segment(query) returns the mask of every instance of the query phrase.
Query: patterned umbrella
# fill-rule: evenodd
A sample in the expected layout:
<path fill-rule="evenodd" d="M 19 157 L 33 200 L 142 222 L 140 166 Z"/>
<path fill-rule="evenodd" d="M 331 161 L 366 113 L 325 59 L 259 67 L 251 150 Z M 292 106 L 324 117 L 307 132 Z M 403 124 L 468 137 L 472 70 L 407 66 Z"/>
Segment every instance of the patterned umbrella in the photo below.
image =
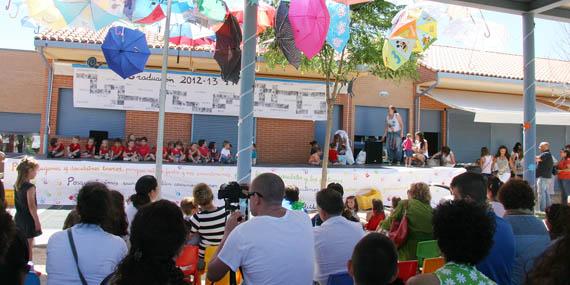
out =
<path fill-rule="evenodd" d="M 290 4 L 289 17 L 293 31 L 296 46 L 302 51 L 308 59 L 310 59 L 320 52 L 324 44 L 328 30 L 329 30 L 330 18 L 329 13 L 324 0 L 292 0 Z"/>
<path fill-rule="evenodd" d="M 326 4 L 330 15 L 330 23 L 328 32 L 326 40 L 337 52 L 341 53 L 347 44 L 350 37 L 350 13 L 348 5 L 332 1 L 333 0 L 327 0 Z"/>
<path fill-rule="evenodd" d="M 225 21 L 227 13 L 227 8 L 223 0 L 197 0 L 197 4 L 199 12 L 207 17 L 216 21 Z"/>
<path fill-rule="evenodd" d="M 68 26 L 73 27 L 81 27 L 93 30 L 99 30 L 118 20 L 123 16 L 124 4 L 124 0 L 117 0 L 113 1 L 105 0 L 53 0 L 53 2 L 64 18 Z"/>
<path fill-rule="evenodd" d="M 125 4 L 124 15 L 128 17 L 133 22 L 145 24 L 151 24 L 159 21 L 165 18 L 166 14 L 167 4 L 166 0 L 151 1 L 147 0 L 124 0 Z M 172 13 L 176 14 L 180 14 L 190 10 L 194 7 L 192 0 L 172 0 Z"/>
<path fill-rule="evenodd" d="M 169 42 L 177 45 L 196 46 L 208 44 L 213 43 L 211 38 L 215 36 L 215 32 L 207 28 L 196 23 L 186 21 L 181 23 L 176 23 L 171 26 L 171 31 L 170 35 Z"/>
<path fill-rule="evenodd" d="M 66 28 L 67 24 L 64 17 L 53 3 L 52 1 L 40 0 L 25 0 L 28 8 L 28 15 L 35 21 L 42 26 L 48 28 L 55 29 L 59 29 Z"/>
<path fill-rule="evenodd" d="M 427 49 L 437 38 L 437 21 L 426 12 L 422 10 L 418 17 L 417 16 L 416 25 L 417 41 L 416 46 L 414 50 L 416 52 L 421 52 Z"/>
<path fill-rule="evenodd" d="M 237 19 L 233 15 L 229 15 L 226 19 L 223 25 L 216 33 L 216 41 L 214 58 L 221 68 L 221 76 L 224 81 L 229 81 L 234 83 L 238 83 L 240 78 L 241 64 L 241 51 L 240 47 L 242 39 L 242 33 Z"/>
<path fill-rule="evenodd" d="M 274 26 L 275 20 L 276 11 L 274 7 L 267 3 L 259 1 L 258 5 L 257 24 L 257 32 L 258 34 L 264 31 L 266 28 Z M 244 16 L 244 10 L 245 8 L 243 0 L 225 0 L 226 3 L 231 14 L 234 15 L 240 24 L 243 24 Z"/>
<path fill-rule="evenodd" d="M 275 29 L 275 40 L 277 45 L 291 65 L 298 69 L 301 63 L 301 57 L 302 55 L 298 48 L 296 47 L 292 28 L 288 17 L 289 9 L 289 3 L 285 1 L 281 1 L 278 7 L 277 11 Z"/>
<path fill-rule="evenodd" d="M 391 38 L 385 40 L 382 51 L 383 60 L 385 66 L 393 70 L 396 70 L 408 61 L 410 57 L 415 44 L 415 39 L 399 38 Z"/>

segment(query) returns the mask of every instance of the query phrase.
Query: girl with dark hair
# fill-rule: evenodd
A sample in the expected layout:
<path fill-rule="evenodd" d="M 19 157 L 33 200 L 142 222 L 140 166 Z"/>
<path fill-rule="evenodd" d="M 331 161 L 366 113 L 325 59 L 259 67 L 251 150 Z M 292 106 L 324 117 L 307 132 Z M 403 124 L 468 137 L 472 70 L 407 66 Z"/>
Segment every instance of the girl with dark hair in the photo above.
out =
<path fill-rule="evenodd" d="M 64 156 L 65 152 L 65 148 L 63 144 L 64 143 L 61 143 L 57 137 L 53 137 L 50 139 L 50 143 L 48 149 L 48 155 L 47 153 L 48 158 L 60 158 Z"/>
<path fill-rule="evenodd" d="M 498 178 L 494 176 L 492 176 L 487 179 L 487 197 L 489 201 L 489 203 L 492 207 L 493 211 L 497 216 L 502 217 L 505 215 L 505 209 L 503 205 L 498 201 L 498 193 L 500 188 L 503 184 L 503 182 Z"/>
<path fill-rule="evenodd" d="M 36 187 L 30 181 L 36 177 L 39 166 L 36 160 L 30 157 L 24 157 L 16 168 L 17 172 L 17 178 L 14 186 L 15 194 L 15 209 L 16 207 L 15 222 L 17 227 L 28 240 L 29 257 L 32 261 L 32 253 L 34 238 L 41 235 L 42 231 L 40 221 L 37 212 Z"/>
<path fill-rule="evenodd" d="M 350 217 L 354 218 L 355 221 L 359 221 L 360 219 L 358 215 L 359 208 L 358 203 L 355 196 L 348 196 L 345 201 L 345 203 L 344 212 L 348 213 Z"/>
<path fill-rule="evenodd" d="M 489 178 L 492 174 L 493 158 L 490 154 L 489 149 L 486 147 L 482 147 L 480 156 L 479 161 L 479 165 L 481 169 L 481 174 Z"/>
<path fill-rule="evenodd" d="M 10 214 L 6 212 L 4 206 L 0 205 L 0 233 L 0 274 L 3 284 L 24 284 L 25 275 L 27 274 L 30 268 L 28 265 L 29 255 L 28 244 L 26 239 L 16 227 Z"/>
<path fill-rule="evenodd" d="M 511 155 L 511 163 L 513 172 L 515 177 L 522 178 L 524 170 L 523 169 L 523 165 L 524 151 L 520 142 L 517 142 L 513 148 L 513 151 Z"/>
<path fill-rule="evenodd" d="M 142 207 L 150 203 L 155 200 L 158 194 L 158 181 L 154 176 L 150 175 L 146 175 L 139 178 L 135 185 L 135 189 L 136 193 L 130 196 L 127 202 L 126 210 L 125 210 L 127 218 L 129 225 L 131 224 L 138 210 Z"/>
<path fill-rule="evenodd" d="M 129 224 L 126 216 L 124 202 L 124 196 L 118 191 L 114 190 L 110 191 L 111 205 L 111 210 L 110 208 L 111 215 L 109 220 L 105 223 L 103 227 L 107 232 L 112 234 L 123 238 L 128 235 L 128 230 Z"/>
<path fill-rule="evenodd" d="M 510 179 L 511 175 L 511 162 L 507 147 L 503 145 L 501 145 L 498 150 L 493 160 L 493 165 L 492 169 L 497 172 L 497 176 L 504 184 Z"/>
<path fill-rule="evenodd" d="M 171 285 L 188 284 L 184 279 L 182 271 L 176 267 L 174 260 L 181 250 L 185 242 L 187 233 L 185 223 L 181 212 L 177 205 L 169 201 L 162 200 L 141 209 L 136 215 L 132 223 L 130 238 L 131 246 L 129 253 L 122 261 L 115 272 L 102 284 L 117 285 L 146 284 L 153 285 L 166 284 Z"/>
<path fill-rule="evenodd" d="M 421 166 L 425 166 L 426 161 L 429 157 L 428 148 L 428 143 L 426 139 L 424 138 L 424 134 L 421 132 L 416 132 L 415 137 L 416 140 L 413 148 L 414 152 L 413 159 L 418 162 Z"/>

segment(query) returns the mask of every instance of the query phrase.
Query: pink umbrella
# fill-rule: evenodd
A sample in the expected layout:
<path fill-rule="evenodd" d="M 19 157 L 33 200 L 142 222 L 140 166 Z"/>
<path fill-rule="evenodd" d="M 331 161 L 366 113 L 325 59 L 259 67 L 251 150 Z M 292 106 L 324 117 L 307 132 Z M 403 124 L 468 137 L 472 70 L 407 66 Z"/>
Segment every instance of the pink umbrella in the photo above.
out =
<path fill-rule="evenodd" d="M 310 59 L 319 53 L 324 44 L 329 27 L 330 21 L 329 13 L 324 0 L 291 0 L 289 11 L 289 19 L 292 27 L 296 46 L 302 51 L 308 59 Z"/>
<path fill-rule="evenodd" d="M 372 0 L 335 0 L 333 1 L 338 2 L 347 5 L 354 5 L 364 3 L 372 2 Z"/>

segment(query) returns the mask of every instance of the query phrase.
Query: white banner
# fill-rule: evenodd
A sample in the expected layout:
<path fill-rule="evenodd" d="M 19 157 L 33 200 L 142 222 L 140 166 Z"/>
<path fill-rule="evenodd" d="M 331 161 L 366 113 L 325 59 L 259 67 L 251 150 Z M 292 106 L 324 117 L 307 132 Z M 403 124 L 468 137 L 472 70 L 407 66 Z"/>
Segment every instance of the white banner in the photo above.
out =
<path fill-rule="evenodd" d="M 102 68 L 97 69 L 78 67 L 74 66 L 73 89 L 74 107 L 85 108 L 149 111 L 158 111 L 161 75 L 159 71 L 149 70 L 126 79 L 122 79 L 110 69 Z M 166 107 L 166 112 L 197 114 L 239 116 L 239 98 L 240 94 L 239 85 L 222 81 L 219 75 L 202 73 L 180 72 L 169 72 L 168 77 Z M 257 78 L 254 99 L 254 116 L 272 118 L 304 120 L 326 120 L 325 84 L 317 81 L 285 80 L 281 79 Z"/>
<path fill-rule="evenodd" d="M 78 191 L 87 181 L 98 181 L 106 184 L 111 189 L 121 191 L 127 198 L 134 193 L 134 185 L 140 176 L 154 173 L 154 164 L 140 163 L 141 164 L 88 161 L 39 160 L 40 170 L 34 182 L 37 188 L 37 198 L 39 204 L 59 205 L 73 205 Z M 466 169 L 441 167 L 431 168 L 395 168 L 333 168 L 329 170 L 329 181 L 340 183 L 345 189 L 345 196 L 358 194 L 358 192 L 376 189 L 380 191 L 386 203 L 394 196 L 405 198 L 407 190 L 412 182 L 424 182 L 429 184 L 448 185 L 456 175 L 463 173 Z M 208 183 L 216 194 L 221 184 L 235 180 L 236 166 L 205 166 L 168 164 L 163 166 L 163 179 L 162 192 L 163 198 L 178 202 L 185 197 L 191 197 L 194 185 L 201 183 Z M 282 177 L 286 184 L 300 187 L 300 197 L 310 209 L 316 208 L 315 195 L 320 186 L 321 169 L 312 167 L 298 168 L 278 167 L 274 168 L 262 167 L 253 167 L 252 177 L 269 172 L 275 173 Z M 16 179 L 16 167 L 19 161 L 15 159 L 5 159 L 5 187 L 11 189 Z M 449 195 L 449 191 L 441 191 L 436 193 L 432 191 L 432 201 L 437 202 L 445 196 Z M 217 202 L 222 205 L 222 200 Z"/>

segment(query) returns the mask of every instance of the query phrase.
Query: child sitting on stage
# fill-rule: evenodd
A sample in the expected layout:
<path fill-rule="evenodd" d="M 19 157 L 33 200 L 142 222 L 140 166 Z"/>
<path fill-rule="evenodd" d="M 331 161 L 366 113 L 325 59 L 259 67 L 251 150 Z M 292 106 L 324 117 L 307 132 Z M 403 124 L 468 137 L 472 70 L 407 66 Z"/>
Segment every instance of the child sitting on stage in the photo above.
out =
<path fill-rule="evenodd" d="M 206 163 L 210 161 L 209 150 L 205 140 L 202 139 L 198 141 L 198 149 L 199 153 L 200 161 Z"/>
<path fill-rule="evenodd" d="M 210 162 L 217 162 L 219 159 L 219 153 L 217 150 L 216 146 L 216 142 L 210 142 L 208 146 L 210 159 Z"/>
<path fill-rule="evenodd" d="M 109 159 L 109 153 L 110 151 L 107 138 L 106 140 L 102 140 L 98 153 L 95 157 L 97 159 Z"/>
<path fill-rule="evenodd" d="M 123 160 L 126 161 L 131 161 L 135 162 L 138 161 L 138 156 L 137 151 L 136 142 L 131 140 L 131 141 L 128 142 L 127 147 L 124 151 L 123 154 Z"/>
<path fill-rule="evenodd" d="M 122 144 L 122 140 L 119 138 L 118 138 L 114 140 L 114 144 L 111 148 L 111 151 L 109 155 L 109 160 L 122 160 L 124 151 L 125 149 L 123 145 Z"/>
<path fill-rule="evenodd" d="M 184 147 L 182 142 L 181 141 L 177 141 L 179 142 L 176 142 L 175 147 L 171 150 L 170 155 L 169 157 L 171 162 L 178 163 L 182 162 L 185 160 Z"/>
<path fill-rule="evenodd" d="M 87 143 L 85 147 L 85 151 L 83 153 L 82 151 L 81 157 L 86 158 L 93 158 L 95 155 L 95 142 L 94 138 L 89 138 Z"/>
<path fill-rule="evenodd" d="M 382 201 L 378 199 L 374 199 L 373 201 L 372 199 L 372 212 L 368 214 L 367 221 L 368 221 L 365 227 L 366 231 L 376 231 L 381 222 L 386 218 Z"/>
<path fill-rule="evenodd" d="M 82 157 L 81 156 L 81 148 L 79 144 L 80 137 L 78 136 L 74 136 L 72 139 L 72 143 L 67 147 L 68 157 L 68 158 L 73 159 Z"/>
<path fill-rule="evenodd" d="M 314 153 L 309 157 L 308 163 L 311 165 L 319 166 L 321 163 L 321 159 L 320 157 L 322 153 L 322 151 L 320 148 L 316 148 Z"/>
<path fill-rule="evenodd" d="M 338 165 L 345 165 L 347 164 L 346 153 L 346 147 L 345 145 L 341 145 L 339 146 L 338 155 Z"/>
<path fill-rule="evenodd" d="M 59 158 L 63 157 L 65 153 L 65 149 L 64 144 L 60 142 L 58 138 L 55 137 L 50 139 L 50 143 L 48 151 L 48 158 Z"/>
<path fill-rule="evenodd" d="M 335 143 L 331 143 L 330 146 L 329 153 L 328 151 L 329 161 L 330 163 L 337 164 L 338 162 L 338 152 Z"/>
<path fill-rule="evenodd" d="M 257 163 L 257 154 L 256 145 L 254 142 L 252 145 L 251 156 L 252 154 L 252 164 L 254 167 Z"/>
<path fill-rule="evenodd" d="M 187 158 L 188 162 L 194 163 L 198 163 L 201 161 L 200 158 L 200 154 L 198 144 L 194 143 L 192 143 L 187 153 Z"/>
<path fill-rule="evenodd" d="M 154 156 L 151 152 L 150 146 L 148 145 L 148 141 L 146 137 L 142 137 L 141 139 L 140 137 L 140 144 L 137 148 L 137 152 L 139 160 L 143 161 L 147 161 L 154 160 Z"/>
<path fill-rule="evenodd" d="M 224 141 L 223 148 L 220 153 L 220 162 L 224 164 L 229 164 L 233 162 L 233 160 L 231 152 L 231 145 L 228 141 Z"/>

